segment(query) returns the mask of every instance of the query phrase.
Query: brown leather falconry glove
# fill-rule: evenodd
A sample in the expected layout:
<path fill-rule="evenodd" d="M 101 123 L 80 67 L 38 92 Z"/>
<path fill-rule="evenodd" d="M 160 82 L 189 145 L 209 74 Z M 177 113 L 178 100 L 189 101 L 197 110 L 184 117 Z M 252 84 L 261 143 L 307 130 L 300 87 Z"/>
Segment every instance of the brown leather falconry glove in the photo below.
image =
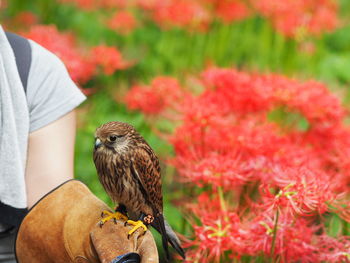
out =
<path fill-rule="evenodd" d="M 143 230 L 139 229 L 128 239 L 128 233 L 132 226 L 124 226 L 124 221 L 118 220 L 114 223 L 112 219 L 100 227 L 101 213 L 104 209 L 112 212 L 108 206 L 91 193 L 87 187 L 81 182 L 76 180 L 71 180 L 61 185 L 41 199 L 30 211 L 24 219 L 19 229 L 16 242 L 16 255 L 19 263 L 25 262 L 34 263 L 46 263 L 53 262 L 57 263 L 78 262 L 127 263 L 158 263 L 158 254 L 156 245 L 149 230 L 144 235 Z"/>

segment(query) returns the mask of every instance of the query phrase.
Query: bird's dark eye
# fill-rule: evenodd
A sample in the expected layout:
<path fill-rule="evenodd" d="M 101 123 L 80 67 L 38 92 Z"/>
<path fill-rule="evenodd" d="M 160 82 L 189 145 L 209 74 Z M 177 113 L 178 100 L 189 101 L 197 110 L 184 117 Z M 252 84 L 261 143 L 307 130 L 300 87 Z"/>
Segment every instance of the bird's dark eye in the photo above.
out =
<path fill-rule="evenodd" d="M 110 142 L 111 141 L 115 141 L 117 138 L 117 136 L 113 135 L 109 137 Z"/>
<path fill-rule="evenodd" d="M 109 138 L 109 140 L 113 142 L 116 141 L 117 138 L 121 138 L 125 135 L 111 135 Z"/>

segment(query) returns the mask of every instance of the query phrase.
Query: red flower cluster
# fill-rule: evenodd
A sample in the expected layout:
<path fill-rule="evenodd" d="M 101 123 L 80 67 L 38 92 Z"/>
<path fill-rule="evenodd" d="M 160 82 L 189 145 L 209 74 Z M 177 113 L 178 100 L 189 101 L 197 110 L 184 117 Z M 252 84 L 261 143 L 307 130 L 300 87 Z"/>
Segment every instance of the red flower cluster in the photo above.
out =
<path fill-rule="evenodd" d="M 233 21 L 241 20 L 249 16 L 251 13 L 248 7 L 247 2 L 240 0 L 201 0 L 202 2 L 208 6 L 212 14 L 212 16 L 217 18 L 223 22 L 228 23 L 235 22 Z"/>
<path fill-rule="evenodd" d="M 136 28 L 137 22 L 133 14 L 127 11 L 121 11 L 114 13 L 114 14 L 109 20 L 106 25 L 113 30 L 115 30 L 120 33 L 123 34 L 127 34 L 131 32 Z"/>
<path fill-rule="evenodd" d="M 223 22 L 228 23 L 246 18 L 250 13 L 248 6 L 244 1 L 240 0 L 165 0 L 161 1 L 149 0 L 133 0 L 129 1 L 101 0 L 59 0 L 63 3 L 73 3 L 79 7 L 86 10 L 91 10 L 101 8 L 124 8 L 126 7 L 140 9 L 146 12 L 153 21 L 161 27 L 166 29 L 176 27 L 205 30 L 216 18 Z M 134 17 L 125 11 L 121 11 L 113 16 L 107 24 L 110 27 L 119 31 L 124 29 L 128 32 L 135 27 L 135 22 Z"/>
<path fill-rule="evenodd" d="M 218 19 L 225 23 L 228 23 L 246 18 L 250 13 L 246 3 L 241 0 L 190 0 L 192 1 L 184 0 L 179 1 L 173 0 L 158 1 L 150 0 L 138 0 L 138 6 L 150 13 L 153 20 L 159 25 L 166 28 L 173 27 L 178 27 L 205 30 L 214 20 Z"/>
<path fill-rule="evenodd" d="M 123 59 L 121 54 L 117 48 L 105 46 L 104 45 L 93 47 L 92 49 L 88 48 L 83 49 L 78 47 L 72 34 L 64 32 L 59 32 L 54 25 L 36 25 L 31 27 L 29 31 L 23 34 L 25 36 L 35 41 L 55 54 L 63 61 L 66 66 L 73 81 L 79 84 L 84 84 L 97 74 L 96 67 L 101 67 L 105 75 L 112 75 L 115 71 L 125 69 L 131 66 L 132 63 Z"/>
<path fill-rule="evenodd" d="M 11 28 L 11 30 L 15 31 L 26 29 L 38 23 L 38 18 L 34 13 L 27 11 L 23 11 L 18 13 L 9 21 L 8 22 L 5 20 L 5 26 Z"/>
<path fill-rule="evenodd" d="M 125 69 L 131 66 L 132 64 L 131 62 L 125 61 L 122 57 L 122 55 L 118 49 L 114 47 L 104 46 L 106 45 L 95 46 L 91 51 L 92 57 L 93 62 L 98 66 L 100 66 L 103 70 L 104 74 L 109 75 L 113 74 L 115 71 Z"/>
<path fill-rule="evenodd" d="M 161 27 L 165 28 L 174 27 L 187 27 L 199 29 L 204 29 L 208 26 L 209 22 L 209 15 L 207 11 L 198 1 L 178 0 L 151 1 L 146 0 L 141 0 L 140 5 L 141 7 L 145 7 L 147 11 L 151 14 L 152 19 Z"/>
<path fill-rule="evenodd" d="M 179 101 L 181 101 L 184 95 L 184 91 L 182 91 L 180 86 L 176 79 L 169 77 L 158 77 L 153 80 L 150 87 L 137 85 L 132 88 L 125 98 L 130 109 L 141 109 L 144 113 L 149 114 L 159 114 L 167 109 L 179 106 Z"/>
<path fill-rule="evenodd" d="M 302 35 L 308 33 L 315 35 L 319 35 L 322 33 L 334 30 L 339 23 L 337 15 L 338 8 L 336 0 L 287 0 L 283 1 L 275 0 L 252 0 L 252 3 L 259 13 L 270 19 L 276 28 L 285 35 L 293 37 Z"/>
<path fill-rule="evenodd" d="M 317 252 L 322 252 L 317 250 L 317 243 L 315 235 L 318 229 L 315 225 L 311 225 L 306 219 L 300 218 L 293 218 L 284 215 L 276 216 L 272 216 L 267 213 L 261 213 L 253 219 L 246 222 L 247 226 L 246 238 L 248 242 L 246 254 L 256 256 L 262 253 L 267 257 L 275 258 L 279 262 L 320 262 L 318 258 Z"/>
<path fill-rule="evenodd" d="M 189 247 L 195 246 L 200 249 L 195 250 L 191 250 L 186 254 L 187 259 L 186 262 L 221 262 L 223 251 L 237 253 L 241 252 L 244 247 L 245 242 L 244 237 L 246 231 L 242 229 L 242 227 L 239 216 L 235 212 L 226 210 L 226 204 L 220 202 L 218 198 L 210 198 L 207 193 L 203 193 L 198 198 L 199 205 L 189 204 L 188 209 L 201 218 L 202 225 L 200 226 L 194 224 L 194 228 L 196 239 L 187 243 L 186 246 Z"/>
<path fill-rule="evenodd" d="M 75 40 L 72 34 L 59 32 L 54 25 L 36 25 L 32 26 L 28 32 L 24 33 L 24 36 L 35 41 L 55 54 L 63 61 L 67 68 L 69 72 L 72 79 L 79 84 L 83 84 L 90 80 L 94 74 L 95 69 L 95 65 L 90 61 L 88 54 L 84 54 L 82 50 L 77 47 Z"/>
<path fill-rule="evenodd" d="M 133 8 L 143 11 L 156 23 L 163 28 L 181 27 L 187 29 L 194 29 L 205 30 L 213 21 L 218 20 L 224 23 L 230 23 L 235 21 L 244 19 L 253 14 L 262 16 L 271 21 L 278 31 L 290 37 L 302 37 L 307 34 L 317 35 L 334 30 L 338 26 L 339 22 L 337 17 L 338 7 L 336 0 L 287 0 L 283 1 L 275 0 L 250 0 L 246 1 L 242 0 L 165 0 L 161 1 L 149 0 L 131 0 L 127 1 L 115 0 L 59 0 L 63 3 L 73 2 L 81 8 L 91 10 L 101 8 Z M 118 31 L 125 29 L 129 33 L 131 28 L 134 28 L 135 22 L 132 16 L 128 13 L 123 12 L 114 16 L 108 24 L 113 28 L 117 28 Z"/>
<path fill-rule="evenodd" d="M 178 171 L 180 180 L 197 189 L 207 189 L 198 198 L 198 202 L 187 206 L 200 221 L 193 220 L 195 238 L 187 243 L 192 249 L 189 253 L 188 262 L 215 262 L 228 257 L 256 256 L 263 255 L 284 262 L 300 261 L 305 262 L 337 262 L 344 257 L 350 243 L 343 237 L 333 239 L 326 236 L 326 221 L 323 217 L 328 214 L 335 214 L 346 220 L 350 220 L 347 196 L 350 192 L 349 183 L 350 130 L 344 124 L 346 112 L 338 98 L 321 83 L 313 81 L 302 82 L 277 75 L 263 75 L 240 72 L 233 69 L 210 68 L 201 74 L 202 90 L 199 95 L 194 95 L 190 90 L 182 87 L 173 79 L 162 77 L 157 78 L 148 86 L 136 86 L 131 89 L 126 98 L 127 105 L 132 109 L 138 109 L 147 114 L 177 121 L 177 126 L 173 134 L 168 137 L 175 150 L 175 156 L 170 162 Z M 269 115 L 276 111 L 283 115 L 283 119 L 271 121 Z M 307 122 L 306 128 L 298 129 L 300 122 Z M 288 125 L 283 124 L 289 119 L 294 120 Z"/>

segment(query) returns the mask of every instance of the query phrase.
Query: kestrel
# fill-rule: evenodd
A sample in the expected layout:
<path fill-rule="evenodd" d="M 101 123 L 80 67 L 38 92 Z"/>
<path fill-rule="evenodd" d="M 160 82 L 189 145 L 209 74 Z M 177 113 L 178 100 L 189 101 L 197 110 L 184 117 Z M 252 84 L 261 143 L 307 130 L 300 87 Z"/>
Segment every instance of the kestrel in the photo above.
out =
<path fill-rule="evenodd" d="M 127 234 L 130 236 L 141 226 L 146 232 L 148 224 L 152 226 L 162 235 L 163 246 L 169 258 L 168 246 L 168 242 L 172 245 L 181 256 L 185 259 L 185 253 L 181 247 L 179 239 L 166 221 L 163 215 L 163 203 L 160 168 L 159 161 L 153 150 L 140 134 L 130 124 L 119 122 L 110 122 L 103 125 L 96 130 L 95 137 L 95 144 L 93 156 L 94 161 L 98 174 L 101 183 L 113 202 L 118 203 L 115 215 L 105 211 L 103 213 L 109 215 L 101 220 L 101 226 L 105 222 L 111 219 L 124 219 L 129 224 L 134 225 L 134 228 Z M 128 220 L 127 215 L 138 218 L 138 221 Z"/>

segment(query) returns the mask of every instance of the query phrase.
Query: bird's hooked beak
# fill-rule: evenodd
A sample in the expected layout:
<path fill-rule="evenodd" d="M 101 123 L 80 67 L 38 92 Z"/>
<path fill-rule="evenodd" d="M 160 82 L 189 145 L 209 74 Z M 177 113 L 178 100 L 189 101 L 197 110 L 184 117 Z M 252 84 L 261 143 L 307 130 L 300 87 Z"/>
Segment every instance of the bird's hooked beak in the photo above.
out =
<path fill-rule="evenodd" d="M 102 146 L 103 143 L 102 142 L 99 138 L 96 138 L 95 141 L 95 146 L 94 147 L 96 151 L 100 146 Z"/>

